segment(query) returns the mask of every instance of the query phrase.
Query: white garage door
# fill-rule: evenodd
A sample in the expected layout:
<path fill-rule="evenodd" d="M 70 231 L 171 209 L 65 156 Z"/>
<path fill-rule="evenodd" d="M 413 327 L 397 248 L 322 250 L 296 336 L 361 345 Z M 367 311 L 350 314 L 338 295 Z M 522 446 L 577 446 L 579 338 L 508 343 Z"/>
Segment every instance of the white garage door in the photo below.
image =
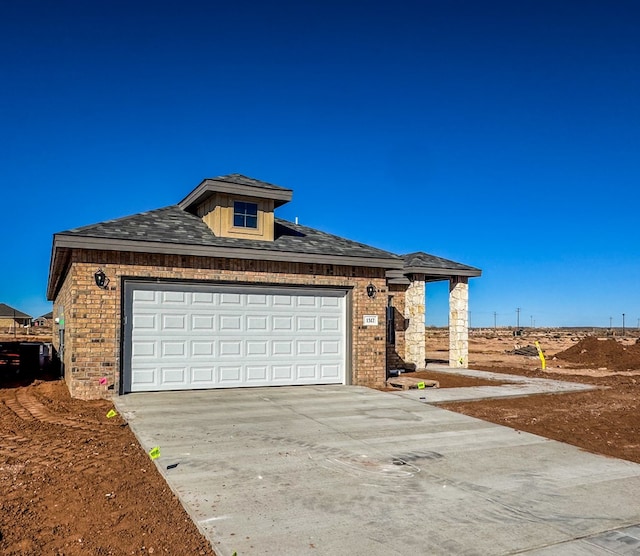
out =
<path fill-rule="evenodd" d="M 346 330 L 345 291 L 336 291 L 237 287 L 185 286 L 149 284 L 129 286 L 127 297 L 127 323 L 125 327 L 125 352 L 129 361 L 125 363 L 124 392 L 260 386 L 345 383 Z"/>

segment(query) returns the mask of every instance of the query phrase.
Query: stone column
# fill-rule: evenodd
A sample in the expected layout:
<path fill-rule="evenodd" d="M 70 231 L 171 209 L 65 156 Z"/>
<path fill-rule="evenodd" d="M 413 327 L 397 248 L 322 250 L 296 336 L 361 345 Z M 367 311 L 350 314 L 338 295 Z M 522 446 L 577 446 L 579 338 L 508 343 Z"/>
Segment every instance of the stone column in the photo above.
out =
<path fill-rule="evenodd" d="M 405 293 L 405 308 L 404 315 L 408 322 L 405 332 L 405 353 L 404 360 L 406 364 L 415 365 L 416 369 L 421 369 L 425 368 L 426 357 L 425 340 L 425 284 L 424 275 L 409 275 L 410 283 Z"/>
<path fill-rule="evenodd" d="M 449 367 L 468 368 L 468 277 L 453 276 L 450 280 L 449 307 Z"/>

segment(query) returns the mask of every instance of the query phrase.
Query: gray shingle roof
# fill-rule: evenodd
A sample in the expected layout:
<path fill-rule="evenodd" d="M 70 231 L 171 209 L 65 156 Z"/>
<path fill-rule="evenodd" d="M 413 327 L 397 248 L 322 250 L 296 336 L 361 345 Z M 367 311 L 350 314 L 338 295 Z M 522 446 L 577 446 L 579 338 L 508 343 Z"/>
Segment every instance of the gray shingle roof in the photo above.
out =
<path fill-rule="evenodd" d="M 183 210 L 176 205 L 73 229 L 55 235 L 120 240 L 133 240 L 173 244 L 253 249 L 260 251 L 272 251 L 367 258 L 388 259 L 393 266 L 397 266 L 397 262 L 401 262 L 401 258 L 394 254 L 380 249 L 307 227 L 276 218 L 275 238 L 273 242 L 216 236 L 201 218 Z"/>
<path fill-rule="evenodd" d="M 419 272 L 426 272 L 435 270 L 448 271 L 456 271 L 465 272 L 465 274 L 472 273 L 469 275 L 480 275 L 481 271 L 480 269 L 466 265 L 450 260 L 423 252 L 415 252 L 403 256 L 404 262 L 404 269 L 408 271 Z"/>
<path fill-rule="evenodd" d="M 4 303 L 0 303 L 0 317 L 7 318 L 32 319 L 32 317 L 29 315 L 11 307 Z"/>
<path fill-rule="evenodd" d="M 248 177 L 237 173 L 219 176 L 208 179 L 212 180 L 242 185 L 246 185 L 271 190 L 284 190 L 288 191 L 288 189 L 263 181 Z"/>

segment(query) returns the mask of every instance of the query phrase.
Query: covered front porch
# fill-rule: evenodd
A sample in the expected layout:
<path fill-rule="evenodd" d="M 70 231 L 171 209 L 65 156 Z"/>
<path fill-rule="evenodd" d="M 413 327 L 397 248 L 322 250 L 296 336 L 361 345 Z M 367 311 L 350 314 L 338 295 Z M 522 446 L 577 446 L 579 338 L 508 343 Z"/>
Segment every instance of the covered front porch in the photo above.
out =
<path fill-rule="evenodd" d="M 482 271 L 476 268 L 422 252 L 403 255 L 404 263 L 402 270 L 396 269 L 387 271 L 388 295 L 387 322 L 387 370 L 400 368 L 409 369 L 424 369 L 426 364 L 425 327 L 426 305 L 426 283 L 431 282 L 449 281 L 449 366 L 453 368 L 468 368 L 469 288 L 469 278 L 480 276 Z"/>

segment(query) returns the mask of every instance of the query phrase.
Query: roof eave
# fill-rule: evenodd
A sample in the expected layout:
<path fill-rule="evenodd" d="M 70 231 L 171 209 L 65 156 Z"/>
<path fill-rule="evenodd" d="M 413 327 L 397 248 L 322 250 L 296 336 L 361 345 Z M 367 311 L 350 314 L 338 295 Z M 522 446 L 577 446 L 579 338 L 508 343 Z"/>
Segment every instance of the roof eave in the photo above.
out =
<path fill-rule="evenodd" d="M 481 276 L 482 272 L 481 270 L 473 267 L 461 268 L 430 268 L 419 266 L 413 266 L 409 267 L 403 267 L 403 274 L 423 274 L 435 276 L 456 276 L 477 277 Z"/>
<path fill-rule="evenodd" d="M 252 248 L 215 246 L 117 239 L 57 234 L 54 238 L 54 243 L 50 276 L 50 287 L 56 285 L 51 282 L 53 273 L 56 269 L 54 261 L 58 250 L 62 248 L 111 251 L 127 251 L 131 252 L 227 258 L 263 260 L 281 262 L 295 262 L 357 266 L 389 269 L 393 268 L 401 269 L 403 262 L 401 258 L 396 259 L 383 257 L 359 257 L 355 256 L 268 250 Z"/>
<path fill-rule="evenodd" d="M 270 189 L 244 184 L 240 184 L 212 179 L 205 179 L 188 195 L 181 201 L 177 204 L 180 208 L 186 211 L 190 211 L 196 206 L 205 201 L 216 193 L 225 193 L 233 195 L 244 196 L 266 199 L 273 199 L 276 207 L 278 207 L 292 200 L 293 190 L 282 188 L 274 189 Z"/>

